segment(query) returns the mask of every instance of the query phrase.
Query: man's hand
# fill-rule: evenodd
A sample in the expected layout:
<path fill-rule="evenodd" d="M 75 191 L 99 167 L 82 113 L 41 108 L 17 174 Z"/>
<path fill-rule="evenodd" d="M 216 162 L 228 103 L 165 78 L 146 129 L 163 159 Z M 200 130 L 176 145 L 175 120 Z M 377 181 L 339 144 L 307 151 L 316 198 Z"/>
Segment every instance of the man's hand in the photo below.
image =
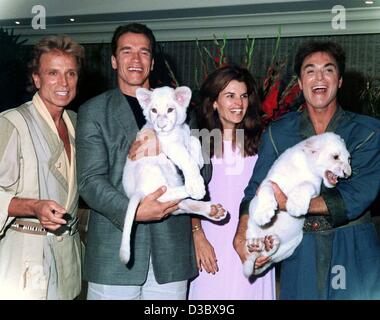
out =
<path fill-rule="evenodd" d="M 324 197 L 319 196 L 318 197 L 312 198 L 309 205 L 308 214 L 315 215 L 328 215 L 329 213 L 327 206 L 323 198 Z M 282 211 L 286 211 L 286 207 L 287 197 L 275 182 L 271 181 L 272 187 L 274 191 L 274 195 L 276 200 L 278 204 L 278 209 Z"/>
<path fill-rule="evenodd" d="M 152 193 L 143 198 L 138 207 L 135 220 L 138 221 L 155 221 L 160 220 L 167 217 L 169 214 L 178 209 L 178 203 L 182 200 L 175 200 L 171 201 L 163 202 L 158 201 L 158 198 L 163 195 L 166 191 L 166 187 L 164 186 L 158 189 Z"/>
<path fill-rule="evenodd" d="M 236 233 L 233 241 L 233 245 L 235 250 L 239 256 L 242 262 L 244 263 L 247 258 L 248 258 L 249 254 L 247 247 L 246 234 L 248 224 L 249 216 L 248 214 L 247 214 L 240 217 Z"/>
<path fill-rule="evenodd" d="M 11 201 L 8 208 L 8 215 L 12 217 L 36 217 L 40 222 L 43 227 L 49 230 L 53 231 L 58 229 L 61 225 L 66 224 L 66 220 L 61 217 L 68 211 L 56 202 L 52 200 L 25 199 L 14 197 Z"/>
<path fill-rule="evenodd" d="M 270 262 L 271 258 L 266 256 L 261 256 L 256 259 L 254 268 L 257 269 L 262 267 L 269 262 Z"/>
<path fill-rule="evenodd" d="M 132 144 L 129 151 L 128 156 L 133 161 L 149 156 L 157 156 L 161 151 L 159 141 L 153 129 L 145 129 L 141 131 L 138 137 Z"/>
<path fill-rule="evenodd" d="M 61 225 L 66 224 L 66 220 L 62 218 L 67 211 L 66 209 L 54 201 L 50 200 L 37 200 L 33 207 L 33 211 L 35 215 L 39 220 L 42 226 L 47 229 L 53 231 L 58 229 Z"/>
<path fill-rule="evenodd" d="M 274 193 L 275 198 L 278 204 L 278 210 L 285 211 L 286 211 L 286 207 L 287 197 L 280 188 L 277 183 L 276 183 L 272 181 L 271 182 Z"/>

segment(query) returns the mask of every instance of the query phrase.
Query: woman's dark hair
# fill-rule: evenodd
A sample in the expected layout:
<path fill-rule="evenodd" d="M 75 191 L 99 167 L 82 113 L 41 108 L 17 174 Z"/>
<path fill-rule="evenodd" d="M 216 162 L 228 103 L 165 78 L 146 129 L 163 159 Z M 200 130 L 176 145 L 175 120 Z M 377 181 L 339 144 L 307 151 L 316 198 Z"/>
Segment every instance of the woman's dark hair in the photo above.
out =
<path fill-rule="evenodd" d="M 149 29 L 146 25 L 137 23 L 133 23 L 129 24 L 120 26 L 115 30 L 112 38 L 111 45 L 112 55 L 116 56 L 117 45 L 119 38 L 123 35 L 127 33 L 131 33 L 142 34 L 146 36 L 149 40 L 150 42 L 150 46 L 152 57 L 153 59 L 155 56 L 156 44 L 156 40 L 154 35 L 151 29 Z"/>
<path fill-rule="evenodd" d="M 248 100 L 248 107 L 245 115 L 242 121 L 236 125 L 236 129 L 244 129 L 244 150 L 241 150 L 244 156 L 249 156 L 257 154 L 258 145 L 262 129 L 259 113 L 260 107 L 260 103 L 255 82 L 252 76 L 247 69 L 234 65 L 220 68 L 209 74 L 200 89 L 200 98 L 201 104 L 197 108 L 197 122 L 199 129 L 208 129 L 210 132 L 214 129 L 219 129 L 223 134 L 223 126 L 220 120 L 217 110 L 214 110 L 213 105 L 218 98 L 220 92 L 224 90 L 232 80 L 245 83 L 247 88 Z M 215 154 L 219 157 L 221 155 L 215 147 L 215 140 L 211 135 L 210 142 L 210 158 Z M 236 147 L 236 135 L 233 135 L 233 146 Z"/>
<path fill-rule="evenodd" d="M 345 70 L 345 62 L 346 58 L 345 53 L 342 47 L 338 43 L 327 41 L 329 42 L 323 41 L 316 41 L 312 42 L 308 42 L 301 45 L 298 50 L 295 57 L 294 67 L 294 71 L 300 79 L 301 69 L 302 65 L 305 59 L 310 55 L 317 52 L 323 52 L 327 53 L 334 58 L 337 63 L 339 71 L 339 75 L 340 79 L 343 75 Z"/>

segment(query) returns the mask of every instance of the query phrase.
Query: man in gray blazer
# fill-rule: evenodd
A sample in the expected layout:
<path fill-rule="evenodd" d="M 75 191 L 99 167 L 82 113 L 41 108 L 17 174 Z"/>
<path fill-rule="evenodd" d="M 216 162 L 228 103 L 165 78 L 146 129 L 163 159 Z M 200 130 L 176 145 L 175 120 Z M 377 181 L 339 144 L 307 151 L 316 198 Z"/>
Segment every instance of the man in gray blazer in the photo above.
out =
<path fill-rule="evenodd" d="M 155 39 L 151 30 L 144 25 L 134 23 L 119 27 L 115 30 L 112 40 L 112 66 L 117 75 L 118 88 L 106 92 L 90 100 L 80 107 L 78 115 L 77 134 L 77 156 L 78 186 L 80 194 L 91 209 L 88 230 L 84 269 L 84 277 L 89 283 L 87 299 L 186 299 L 187 279 L 197 276 L 197 271 L 192 237 L 190 217 L 185 215 L 175 216 L 169 214 L 178 208 L 176 201 L 162 203 L 157 200 L 165 191 L 165 187 L 159 189 L 142 200 L 138 208 L 132 233 L 131 258 L 127 266 L 119 260 L 119 252 L 125 215 L 129 201 L 125 194 L 122 184 L 122 174 L 127 156 L 136 157 L 137 150 L 145 149 L 148 145 L 139 141 L 134 141 L 138 131 L 146 122 L 135 95 L 136 89 L 140 87 L 150 88 L 149 76 L 154 64 Z"/>

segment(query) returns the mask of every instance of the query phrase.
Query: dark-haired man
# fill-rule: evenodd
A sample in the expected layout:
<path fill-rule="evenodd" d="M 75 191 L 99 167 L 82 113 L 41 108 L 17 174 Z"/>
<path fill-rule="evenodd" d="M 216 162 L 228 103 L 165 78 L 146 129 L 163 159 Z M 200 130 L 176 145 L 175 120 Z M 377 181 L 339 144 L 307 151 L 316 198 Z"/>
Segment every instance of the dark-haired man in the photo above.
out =
<path fill-rule="evenodd" d="M 142 24 L 133 23 L 116 28 L 112 40 L 112 66 L 116 71 L 118 88 L 106 92 L 92 99 L 80 107 L 78 118 L 77 146 L 78 180 L 80 194 L 91 209 L 88 231 L 88 238 L 85 257 L 84 278 L 89 281 L 88 299 L 186 299 L 187 280 L 197 274 L 191 231 L 190 216 L 167 216 L 177 208 L 177 201 L 161 202 L 157 200 L 166 190 L 161 188 L 144 198 L 139 205 L 135 218 L 136 222 L 132 231 L 131 260 L 126 266 L 120 260 L 119 255 L 124 219 L 129 204 L 122 185 L 123 168 L 128 154 L 132 158 L 136 157 L 137 150 L 147 149 L 151 139 L 147 142 L 135 141 L 137 132 L 146 122 L 136 97 L 136 89 L 141 87 L 150 88 L 149 76 L 154 64 L 155 38 L 151 30 Z"/>
<path fill-rule="evenodd" d="M 308 137 L 325 132 L 335 132 L 343 138 L 351 155 L 352 176 L 348 179 L 340 181 L 335 189 L 327 189 L 322 186 L 321 195 L 311 200 L 308 213 L 305 220 L 303 240 L 292 256 L 281 263 L 280 299 L 380 299 L 380 243 L 368 208 L 378 195 L 380 187 L 380 122 L 373 118 L 344 111 L 337 101 L 337 92 L 342 84 L 345 65 L 345 55 L 343 50 L 338 44 L 330 42 L 310 42 L 300 47 L 296 55 L 294 68 L 306 102 L 306 110 L 299 112 L 293 112 L 286 115 L 281 119 L 272 123 L 264 133 L 258 161 L 240 206 L 240 222 L 234 241 L 235 248 L 244 261 L 246 255 L 245 234 L 248 217 L 248 206 L 262 180 L 275 160 L 283 151 Z M 273 184 L 279 209 L 285 211 L 286 197 L 277 185 Z"/>

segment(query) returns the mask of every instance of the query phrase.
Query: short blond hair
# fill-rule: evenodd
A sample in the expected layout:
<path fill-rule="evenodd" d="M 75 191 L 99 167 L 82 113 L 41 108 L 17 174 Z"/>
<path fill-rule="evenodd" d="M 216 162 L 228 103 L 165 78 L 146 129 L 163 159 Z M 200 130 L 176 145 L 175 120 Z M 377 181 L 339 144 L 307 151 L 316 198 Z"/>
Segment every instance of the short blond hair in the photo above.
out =
<path fill-rule="evenodd" d="M 80 72 L 84 58 L 84 47 L 73 40 L 73 39 L 66 35 L 55 35 L 42 38 L 34 47 L 32 53 L 32 57 L 28 65 L 29 71 L 29 75 L 30 85 L 28 89 L 30 91 L 36 91 L 37 89 L 34 84 L 32 76 L 33 74 L 37 73 L 40 67 L 40 59 L 42 54 L 57 51 L 61 52 L 65 54 L 72 55 L 76 60 L 78 69 L 78 73 Z"/>

